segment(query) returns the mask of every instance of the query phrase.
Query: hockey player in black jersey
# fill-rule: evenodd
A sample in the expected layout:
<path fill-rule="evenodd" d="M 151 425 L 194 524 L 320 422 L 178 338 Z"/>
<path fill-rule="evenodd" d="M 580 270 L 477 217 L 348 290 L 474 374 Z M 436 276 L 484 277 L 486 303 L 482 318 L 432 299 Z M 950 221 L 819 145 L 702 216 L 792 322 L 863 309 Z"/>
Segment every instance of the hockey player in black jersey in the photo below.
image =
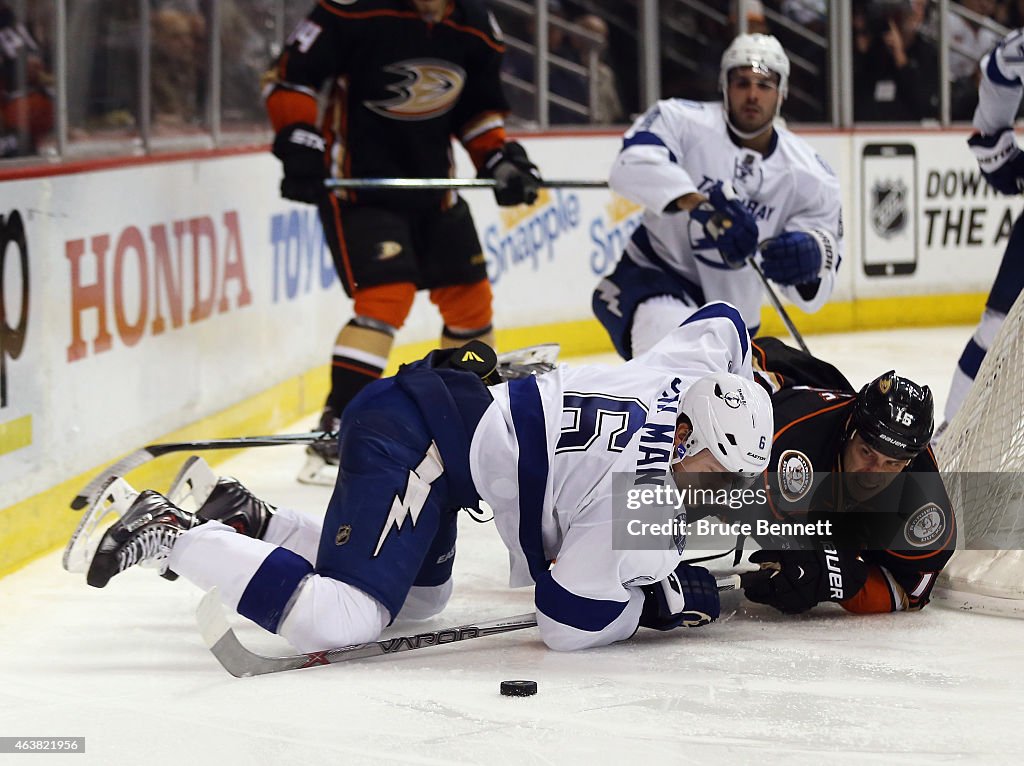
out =
<path fill-rule="evenodd" d="M 763 570 L 744 579 L 746 597 L 788 613 L 801 613 L 824 601 L 838 602 L 849 612 L 871 613 L 921 609 L 926 605 L 937 576 L 950 557 L 956 539 L 954 515 L 929 444 L 933 429 L 933 402 L 930 390 L 889 371 L 856 392 L 836 368 L 770 338 L 754 342 L 755 365 L 773 390 L 775 434 L 769 468 L 762 478 L 773 519 L 813 518 L 832 520 L 833 536 L 802 547 L 782 539 L 758 538 L 761 548 L 749 558 Z"/>
<path fill-rule="evenodd" d="M 404 324 L 418 290 L 428 290 L 443 319 L 441 347 L 457 347 L 475 338 L 494 346 L 491 291 L 481 247 L 467 203 L 452 191 L 351 189 L 328 194 L 324 178 L 417 178 L 450 177 L 454 172 L 452 137 L 464 145 L 481 176 L 493 178 L 498 205 L 532 204 L 537 198 L 541 176 L 519 143 L 507 141 L 503 120 L 508 108 L 499 77 L 504 47 L 500 30 L 481 0 L 320 0 L 295 29 L 270 74 L 264 91 L 267 109 L 276 134 L 272 149 L 283 165 L 282 195 L 287 199 L 316 204 L 342 287 L 354 302 L 354 316 L 340 331 L 333 347 L 330 391 L 321 419 L 321 430 L 336 431 L 342 410 L 365 385 L 382 376 L 396 331 Z M 337 469 L 336 443 L 331 450 L 313 451 L 299 481 L 333 485 Z M 323 471 L 325 459 L 334 469 Z"/>

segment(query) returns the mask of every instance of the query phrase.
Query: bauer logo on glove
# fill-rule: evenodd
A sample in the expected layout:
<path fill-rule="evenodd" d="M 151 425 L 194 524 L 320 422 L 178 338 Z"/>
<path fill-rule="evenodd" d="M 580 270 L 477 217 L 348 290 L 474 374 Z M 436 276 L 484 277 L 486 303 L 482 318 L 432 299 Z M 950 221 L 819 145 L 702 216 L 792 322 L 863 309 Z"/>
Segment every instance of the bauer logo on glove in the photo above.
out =
<path fill-rule="evenodd" d="M 816 229 L 807 231 L 788 231 L 760 244 L 761 260 L 761 267 L 765 276 L 780 285 L 800 285 L 810 283 L 820 278 L 824 273 L 833 269 L 837 250 L 836 242 L 828 232 Z"/>

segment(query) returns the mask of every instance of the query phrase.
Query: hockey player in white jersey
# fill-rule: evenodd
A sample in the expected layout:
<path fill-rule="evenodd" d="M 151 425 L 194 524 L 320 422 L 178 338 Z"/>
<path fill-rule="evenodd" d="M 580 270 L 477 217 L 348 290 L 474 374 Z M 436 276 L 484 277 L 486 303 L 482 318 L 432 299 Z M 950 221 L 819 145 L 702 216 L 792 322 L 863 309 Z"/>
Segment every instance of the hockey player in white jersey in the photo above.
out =
<path fill-rule="evenodd" d="M 676 98 L 659 101 L 628 129 L 610 175 L 610 188 L 646 209 L 615 270 L 600 282 L 593 296 L 593 308 L 620 354 L 627 359 L 646 350 L 706 301 L 723 300 L 738 306 L 753 336 L 758 331 L 764 286 L 747 259 L 754 257 L 764 272 L 800 309 L 815 312 L 830 298 L 842 255 L 841 207 L 838 178 L 821 157 L 804 141 L 775 123 L 788 88 L 790 63 L 780 43 L 773 36 L 756 34 L 738 36 L 723 54 L 720 78 L 724 101 L 700 103 Z"/>
<path fill-rule="evenodd" d="M 450 596 L 458 510 L 485 502 L 492 508 L 498 532 L 510 551 L 513 585 L 534 584 L 540 634 L 549 647 L 568 650 L 608 644 L 631 637 L 639 626 L 661 629 L 708 624 L 720 611 L 715 581 L 706 569 L 684 564 L 678 540 L 666 550 L 616 550 L 612 542 L 612 474 L 753 480 L 765 469 L 772 442 L 772 408 L 766 392 L 753 382 L 747 330 L 734 306 L 714 302 L 694 314 L 647 353 L 622 366 L 569 367 L 488 387 L 472 372 L 431 366 L 431 358 L 403 367 L 396 376 L 372 383 L 350 404 L 340 430 L 340 475 L 323 523 L 289 509 L 270 509 L 233 480 L 222 479 L 196 515 L 182 511 L 157 492 L 147 491 L 126 502 L 126 513 L 104 535 L 87 572 L 88 583 L 101 588 L 116 574 L 139 562 L 155 563 L 207 590 L 217 585 L 225 604 L 306 652 L 375 640 L 396 617 L 425 618 L 440 612 Z"/>
<path fill-rule="evenodd" d="M 979 85 L 978 104 L 973 119 L 974 134 L 967 141 L 988 183 L 996 190 L 1007 195 L 1017 195 L 1024 191 L 1024 155 L 1016 140 L 1013 127 L 1024 93 L 1024 29 L 1018 29 L 1008 34 L 980 63 L 981 80 Z M 1024 286 L 1024 214 L 1015 221 L 979 324 L 958 361 L 945 407 L 945 422 L 936 432 L 937 437 L 960 408 L 979 370 L 983 360 L 1011 308 Z"/>

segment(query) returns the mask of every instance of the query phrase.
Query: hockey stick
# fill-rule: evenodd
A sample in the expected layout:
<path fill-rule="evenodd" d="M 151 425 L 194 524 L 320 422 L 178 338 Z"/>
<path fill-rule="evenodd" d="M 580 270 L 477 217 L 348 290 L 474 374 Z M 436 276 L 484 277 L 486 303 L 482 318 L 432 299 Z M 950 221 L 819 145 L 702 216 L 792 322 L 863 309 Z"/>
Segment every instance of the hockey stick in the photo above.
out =
<path fill-rule="evenodd" d="M 800 347 L 802 351 L 811 356 L 811 352 L 791 319 L 764 273 L 752 257 L 748 257 L 747 262 L 753 269 L 760 279 L 767 295 L 770 301 L 791 335 Z"/>
<path fill-rule="evenodd" d="M 247 677 L 289 670 L 320 666 L 353 660 L 433 647 L 535 627 L 537 623 L 535 613 L 525 614 L 468 625 L 458 626 L 431 632 L 393 638 L 351 646 L 279 657 L 269 657 L 252 652 L 240 642 L 228 622 L 215 587 L 203 597 L 197 608 L 196 617 L 204 642 L 224 668 L 234 677 Z M 719 592 L 728 591 L 741 587 L 739 574 L 717 580 Z"/>
<path fill-rule="evenodd" d="M 91 480 L 75 497 L 71 502 L 71 509 L 79 510 L 89 505 L 92 499 L 111 478 L 124 475 L 138 467 L 160 456 L 175 452 L 298 444 L 307 445 L 336 438 L 337 434 L 332 432 L 314 431 L 306 433 L 264 436 L 236 437 L 198 441 L 185 441 L 148 445 L 133 452 L 104 469 Z"/>
<path fill-rule="evenodd" d="M 492 189 L 497 185 L 495 179 L 434 178 L 331 178 L 324 181 L 325 186 L 329 188 L 431 190 L 487 188 Z M 543 188 L 608 188 L 607 180 L 542 180 L 539 185 Z"/>
<path fill-rule="evenodd" d="M 172 442 L 148 445 L 129 454 L 106 468 L 93 478 L 75 497 L 70 504 L 72 509 L 80 510 L 90 505 L 103 486 L 115 476 L 122 476 L 157 457 L 174 452 L 299 444 L 307 445 L 336 438 L 338 434 L 331 432 L 316 431 L 297 434 L 245 437 L 236 437 L 198 441 Z M 556 343 L 546 343 L 521 348 L 498 354 L 498 368 L 503 378 L 522 377 L 533 372 L 540 373 L 554 368 L 560 351 L 560 345 Z"/>

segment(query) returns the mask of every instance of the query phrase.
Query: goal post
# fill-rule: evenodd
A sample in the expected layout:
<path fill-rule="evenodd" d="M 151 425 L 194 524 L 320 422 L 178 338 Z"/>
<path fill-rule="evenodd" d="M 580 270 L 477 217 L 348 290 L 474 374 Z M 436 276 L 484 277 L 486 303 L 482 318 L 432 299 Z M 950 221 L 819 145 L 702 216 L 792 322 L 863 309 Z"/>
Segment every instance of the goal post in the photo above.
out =
<path fill-rule="evenodd" d="M 1024 616 L 1024 364 L 1024 292 L 1012 308 L 986 356 L 964 403 L 935 444 L 936 457 L 958 520 L 957 550 L 938 579 L 934 595 L 951 607 Z"/>

